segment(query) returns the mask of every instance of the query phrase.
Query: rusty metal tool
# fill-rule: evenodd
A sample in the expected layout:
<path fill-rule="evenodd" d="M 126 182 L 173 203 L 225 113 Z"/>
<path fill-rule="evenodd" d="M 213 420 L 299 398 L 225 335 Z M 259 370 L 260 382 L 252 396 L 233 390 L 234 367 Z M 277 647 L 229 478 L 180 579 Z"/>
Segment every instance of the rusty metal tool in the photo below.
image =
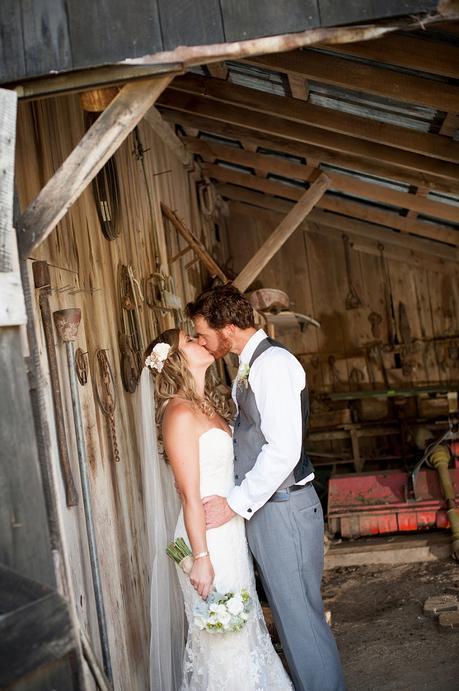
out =
<path fill-rule="evenodd" d="M 78 496 L 71 469 L 69 458 L 64 420 L 62 399 L 54 337 L 49 299 L 51 288 L 49 267 L 46 261 L 35 261 L 32 265 L 35 288 L 39 289 L 39 302 L 42 318 L 48 361 L 56 430 L 60 465 L 64 484 L 67 507 L 72 507 L 78 505 Z"/>
<path fill-rule="evenodd" d="M 81 408 L 75 364 L 75 355 L 74 342 L 76 338 L 81 318 L 81 310 L 76 307 L 57 311 L 53 313 L 56 329 L 66 348 L 75 430 L 85 518 L 93 584 L 103 661 L 104 671 L 111 682 L 112 674 L 106 619 L 97 548 L 90 492 L 87 451 L 84 436 Z"/>

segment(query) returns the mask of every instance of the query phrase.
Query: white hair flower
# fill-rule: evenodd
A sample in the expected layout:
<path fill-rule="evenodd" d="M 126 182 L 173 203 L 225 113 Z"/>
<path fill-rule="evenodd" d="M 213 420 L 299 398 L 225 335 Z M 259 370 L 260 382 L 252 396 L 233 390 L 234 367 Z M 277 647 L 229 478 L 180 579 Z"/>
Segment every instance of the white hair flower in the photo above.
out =
<path fill-rule="evenodd" d="M 168 343 L 162 342 L 156 344 L 153 349 L 150 355 L 146 358 L 145 363 L 146 366 L 161 372 L 163 368 L 165 360 L 166 360 L 169 354 L 171 347 Z"/>

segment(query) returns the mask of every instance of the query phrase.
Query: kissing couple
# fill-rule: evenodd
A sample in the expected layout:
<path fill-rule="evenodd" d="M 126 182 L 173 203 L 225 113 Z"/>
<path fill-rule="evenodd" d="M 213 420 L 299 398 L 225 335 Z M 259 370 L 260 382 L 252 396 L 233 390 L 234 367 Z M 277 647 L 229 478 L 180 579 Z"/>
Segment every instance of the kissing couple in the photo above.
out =
<path fill-rule="evenodd" d="M 304 448 L 309 409 L 305 372 L 298 361 L 286 348 L 255 327 L 252 305 L 233 286 L 220 286 L 205 292 L 187 306 L 187 315 L 195 322 L 196 338 L 176 329 L 166 330 L 147 348 L 147 363 L 155 377 L 157 412 L 165 453 L 173 472 L 182 503 L 174 538 L 183 538 L 190 545 L 194 560 L 189 575 L 178 569 L 188 625 L 181 689 L 200 691 L 344 691 L 345 685 L 335 640 L 325 619 L 320 589 L 323 566 L 323 513 L 313 484 L 314 470 Z M 215 635 L 196 626 L 195 613 L 215 588 L 220 593 L 248 591 L 253 604 L 242 630 Z M 213 361 L 231 352 L 238 354 L 240 365 L 231 393 L 237 409 L 233 430 L 230 426 L 230 412 L 227 403 L 206 385 L 206 373 Z M 256 592 L 252 558 L 256 564 L 287 661 L 290 677 L 285 670 L 271 642 Z"/>

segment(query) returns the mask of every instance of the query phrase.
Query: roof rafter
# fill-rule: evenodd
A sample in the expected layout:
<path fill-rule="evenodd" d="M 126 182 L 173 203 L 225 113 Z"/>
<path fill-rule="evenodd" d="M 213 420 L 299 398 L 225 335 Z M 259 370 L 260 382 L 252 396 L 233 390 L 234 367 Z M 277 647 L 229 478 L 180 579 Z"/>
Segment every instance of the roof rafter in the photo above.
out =
<path fill-rule="evenodd" d="M 191 74 L 175 78 L 168 90 L 178 90 L 241 107 L 290 120 L 351 137 L 384 145 L 452 162 L 459 163 L 459 143 L 452 142 L 445 136 L 415 131 L 408 128 L 377 121 L 319 106 L 297 99 L 265 93 L 259 90 Z"/>

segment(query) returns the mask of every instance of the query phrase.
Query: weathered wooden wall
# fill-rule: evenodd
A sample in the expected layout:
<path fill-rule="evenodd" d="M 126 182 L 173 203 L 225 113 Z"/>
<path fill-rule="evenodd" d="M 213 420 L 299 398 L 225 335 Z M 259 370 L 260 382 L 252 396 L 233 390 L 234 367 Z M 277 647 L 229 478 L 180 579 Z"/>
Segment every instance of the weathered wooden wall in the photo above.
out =
<path fill-rule="evenodd" d="M 343 242 L 340 232 L 307 224 L 308 230 L 298 229 L 257 278 L 256 287 L 280 288 L 288 293 L 295 311 L 309 315 L 320 321 L 321 328 L 310 327 L 303 333 L 297 328 L 279 331 L 279 335 L 298 355 L 306 368 L 311 389 L 322 392 L 354 389 L 358 382 L 352 380 L 351 373 L 354 368 L 362 373 L 361 388 L 371 388 L 370 374 L 364 351 L 377 341 L 388 344 L 389 330 L 386 307 L 384 271 L 376 242 L 365 243 L 368 251 L 350 250 L 356 288 L 363 306 L 350 310 L 345 310 L 345 299 L 348 291 Z M 426 384 L 459 379 L 459 360 L 457 356 L 457 341 L 448 342 L 446 338 L 457 336 L 459 332 L 459 271 L 457 264 L 413 255 L 409 263 L 396 259 L 393 251 L 387 246 L 387 266 L 392 297 L 395 310 L 397 347 L 382 353 L 389 384 L 395 387 Z M 229 202 L 229 233 L 231 268 L 238 273 L 278 223 L 282 215 L 235 202 Z M 396 356 L 401 350 L 403 338 L 400 328 L 399 303 L 405 304 L 414 352 L 408 354 L 413 366 L 409 374 L 404 374 Z M 379 337 L 374 337 L 368 317 L 374 312 L 382 316 Z M 385 386 L 381 371 L 375 367 L 376 385 Z M 444 339 L 433 345 L 431 339 Z M 329 357 L 336 358 L 331 367 Z"/>
<path fill-rule="evenodd" d="M 130 264 L 138 281 L 156 270 L 153 235 L 157 238 L 162 269 L 167 271 L 168 260 L 183 244 L 172 229 L 163 227 L 159 203 L 163 201 L 177 212 L 207 244 L 217 258 L 223 245 L 215 240 L 213 223 L 200 219 L 194 184 L 196 174 L 186 169 L 143 122 L 140 127 L 146 169 L 153 202 L 154 228 L 152 224 L 141 165 L 134 155 L 134 140 L 131 134 L 116 155 L 121 193 L 121 233 L 115 241 L 106 240 L 101 231 L 91 188 L 87 189 L 49 238 L 33 255 L 33 259 L 46 260 L 50 265 L 53 292 L 50 299 L 52 310 L 80 306 L 82 318 L 76 345 L 88 353 L 90 372 L 88 384 L 79 388 L 84 420 L 84 430 L 90 465 L 90 481 L 108 626 L 115 687 L 123 691 L 144 691 L 148 686 L 149 565 L 146 561 L 146 545 L 140 465 L 137 455 L 132 396 L 122 388 L 119 365 L 118 331 L 120 324 L 118 269 L 120 264 Z M 80 139 L 84 131 L 84 117 L 76 96 L 21 105 L 19 112 L 17 142 L 17 182 L 21 208 L 30 202 Z M 60 500 L 64 511 L 65 529 L 79 619 L 97 647 L 98 632 L 82 506 L 66 510 L 63 488 Z M 121 461 L 114 464 L 106 419 L 96 401 L 94 387 L 94 352 L 100 348 L 105 348 L 115 376 L 117 399 L 115 425 Z M 184 268 L 192 257 L 190 253 L 174 263 L 172 269 L 177 293 L 185 300 L 193 298 L 205 275 L 199 264 Z M 74 477 L 79 487 L 79 479 L 67 369 L 63 344 L 58 342 L 60 374 L 64 400 L 66 428 Z M 153 314 L 148 306 L 142 305 L 142 318 L 148 343 L 155 336 Z M 41 347 L 43 372 L 48 373 L 43 335 L 37 300 L 36 329 Z M 50 388 L 47 383 L 49 420 L 53 419 Z M 59 477 L 56 445 L 53 452 Z M 70 295 L 72 289 L 80 292 Z"/>

